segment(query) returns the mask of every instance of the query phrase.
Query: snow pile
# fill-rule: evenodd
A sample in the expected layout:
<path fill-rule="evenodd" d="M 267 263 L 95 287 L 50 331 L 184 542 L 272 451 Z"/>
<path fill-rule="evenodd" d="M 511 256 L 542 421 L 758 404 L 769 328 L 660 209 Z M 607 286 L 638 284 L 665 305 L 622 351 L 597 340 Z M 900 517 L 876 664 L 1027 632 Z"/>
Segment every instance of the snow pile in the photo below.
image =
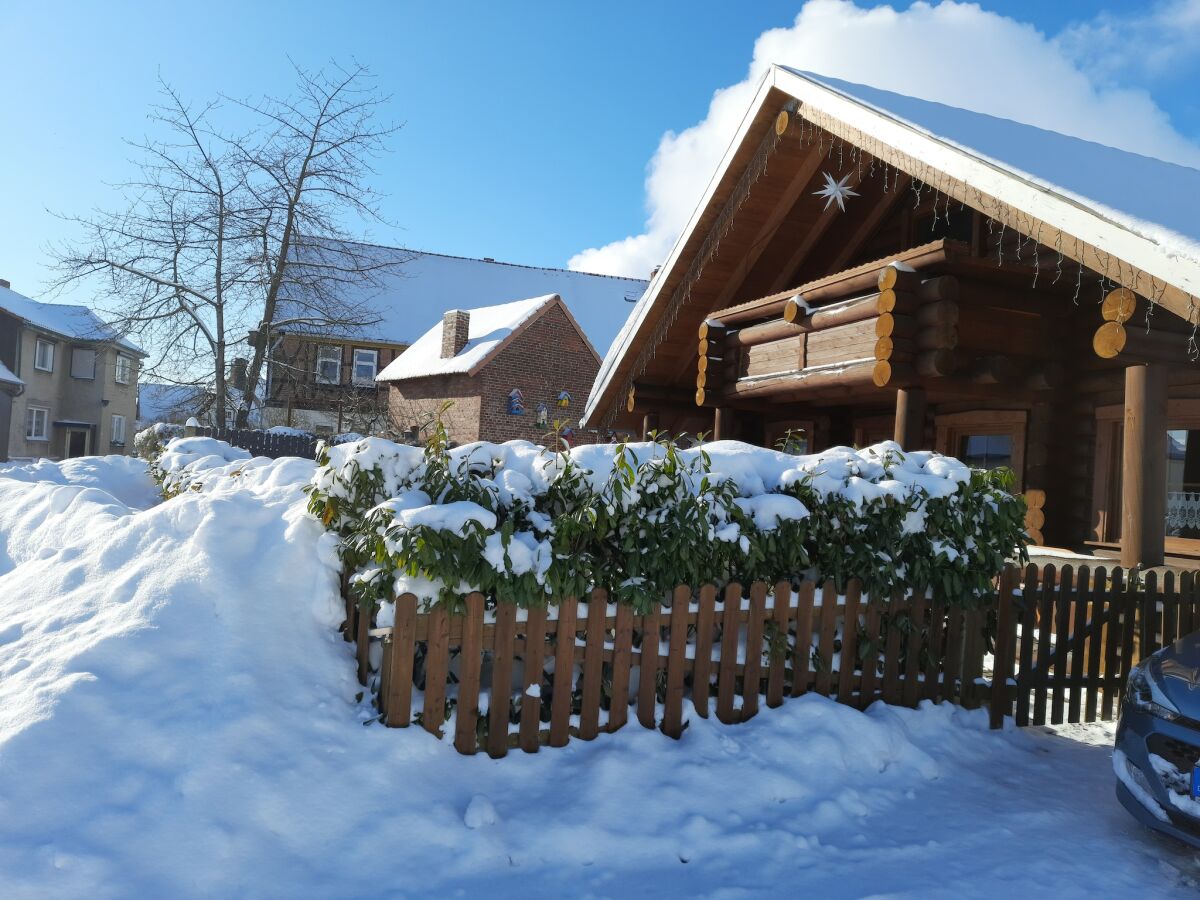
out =
<path fill-rule="evenodd" d="M 33 463 L 0 465 L 0 479 L 92 487 L 106 492 L 122 504 L 138 509 L 144 509 L 157 503 L 161 497 L 146 461 L 133 457 L 111 455 L 102 457 L 81 457 L 56 462 L 41 458 Z"/>
<path fill-rule="evenodd" d="M 134 449 L 137 456 L 147 460 L 154 460 L 162 453 L 166 445 L 171 439 L 185 436 L 185 426 L 162 422 L 157 422 L 137 432 L 134 439 Z"/>
<path fill-rule="evenodd" d="M 427 601 L 452 603 L 470 589 L 528 607 L 602 586 L 622 601 L 647 608 L 675 585 L 788 577 L 807 572 L 819 578 L 862 578 L 869 593 L 886 593 L 899 586 L 929 587 L 949 602 L 966 603 L 990 590 L 990 580 L 1010 554 L 1024 545 L 1023 504 L 1004 490 L 1009 482 L 1001 473 L 973 472 L 959 461 L 931 452 L 904 453 L 893 441 L 858 450 L 840 446 L 819 454 L 793 455 L 726 440 L 686 450 L 667 441 L 578 447 L 559 454 L 527 442 L 475 443 L 449 450 L 437 436 L 425 450 L 374 438 L 322 450 L 309 509 L 346 539 L 342 558 L 366 600 L 387 602 L 407 591 Z"/>

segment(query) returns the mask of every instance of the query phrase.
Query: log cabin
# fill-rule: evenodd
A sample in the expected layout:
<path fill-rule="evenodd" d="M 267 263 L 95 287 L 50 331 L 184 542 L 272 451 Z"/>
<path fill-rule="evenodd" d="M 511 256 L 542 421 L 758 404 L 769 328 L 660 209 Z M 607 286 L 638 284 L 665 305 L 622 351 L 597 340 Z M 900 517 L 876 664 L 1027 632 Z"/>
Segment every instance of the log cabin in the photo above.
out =
<path fill-rule="evenodd" d="M 1028 501 L 1027 529 L 1034 543 L 1118 555 L 1123 565 L 1161 565 L 1166 554 L 1200 558 L 1200 374 L 1195 333 L 1200 317 L 1200 171 L 1006 120 L 776 66 L 770 69 L 686 227 L 606 356 L 585 410 L 586 425 L 697 433 L 807 451 L 895 439 L 905 448 L 934 448 L 980 467 L 1009 466 Z"/>

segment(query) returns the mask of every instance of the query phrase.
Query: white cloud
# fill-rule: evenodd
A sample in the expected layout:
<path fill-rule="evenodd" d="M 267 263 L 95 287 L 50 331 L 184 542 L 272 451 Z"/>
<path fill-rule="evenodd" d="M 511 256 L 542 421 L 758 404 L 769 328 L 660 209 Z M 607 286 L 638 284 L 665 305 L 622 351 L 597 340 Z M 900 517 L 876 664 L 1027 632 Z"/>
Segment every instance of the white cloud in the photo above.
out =
<path fill-rule="evenodd" d="M 1191 75 L 1195 67 L 1195 56 L 1200 50 L 1200 0 L 1162 0 L 1133 14 L 1098 13 L 1092 20 L 1071 25 L 1054 40 L 1067 54 L 1094 77 L 1114 81 L 1131 75 L 1163 80 Z"/>
<path fill-rule="evenodd" d="M 746 79 L 715 93 L 704 121 L 680 133 L 665 133 L 650 164 L 646 184 L 647 225 L 643 233 L 580 252 L 569 260 L 571 269 L 643 277 L 666 256 L 691 213 L 733 135 L 765 70 L 775 63 L 1019 121 L 1165 159 L 1200 167 L 1200 149 L 1173 129 L 1167 115 L 1145 91 L 1108 86 L 1075 62 L 1074 51 L 1030 26 L 973 5 L 947 1 L 934 6 L 921 1 L 900 12 L 886 5 L 862 10 L 846 0 L 808 0 L 790 27 L 767 31 L 757 38 Z M 1196 7 L 1200 0 L 1170 0 L 1174 6 Z"/>

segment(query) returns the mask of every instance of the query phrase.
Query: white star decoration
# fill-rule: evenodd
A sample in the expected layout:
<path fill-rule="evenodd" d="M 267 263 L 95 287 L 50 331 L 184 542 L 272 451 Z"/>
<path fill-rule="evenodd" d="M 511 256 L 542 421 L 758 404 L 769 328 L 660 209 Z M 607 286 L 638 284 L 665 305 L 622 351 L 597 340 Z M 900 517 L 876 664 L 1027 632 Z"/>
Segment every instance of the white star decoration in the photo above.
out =
<path fill-rule="evenodd" d="M 820 190 L 814 192 L 815 195 L 828 198 L 824 209 L 828 209 L 835 200 L 840 210 L 845 211 L 844 199 L 848 197 L 860 196 L 847 185 L 851 175 L 847 174 L 840 181 L 836 180 L 827 171 L 823 175 L 826 185 Z"/>

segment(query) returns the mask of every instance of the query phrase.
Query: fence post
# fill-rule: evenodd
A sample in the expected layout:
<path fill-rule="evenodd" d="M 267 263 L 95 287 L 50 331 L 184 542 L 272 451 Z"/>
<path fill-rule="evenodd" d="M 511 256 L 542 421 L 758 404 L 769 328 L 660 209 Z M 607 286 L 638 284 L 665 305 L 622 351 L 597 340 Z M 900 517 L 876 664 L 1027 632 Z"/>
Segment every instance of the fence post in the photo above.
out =
<path fill-rule="evenodd" d="M 1013 598 L 1013 589 L 1017 570 L 1011 566 L 1005 566 L 999 578 L 997 635 L 995 641 L 992 685 L 989 706 L 989 720 L 991 729 L 1000 729 L 1003 725 L 1004 716 L 1011 712 L 1008 683 L 1013 671 L 1012 651 L 1015 641 L 1015 622 Z"/>

